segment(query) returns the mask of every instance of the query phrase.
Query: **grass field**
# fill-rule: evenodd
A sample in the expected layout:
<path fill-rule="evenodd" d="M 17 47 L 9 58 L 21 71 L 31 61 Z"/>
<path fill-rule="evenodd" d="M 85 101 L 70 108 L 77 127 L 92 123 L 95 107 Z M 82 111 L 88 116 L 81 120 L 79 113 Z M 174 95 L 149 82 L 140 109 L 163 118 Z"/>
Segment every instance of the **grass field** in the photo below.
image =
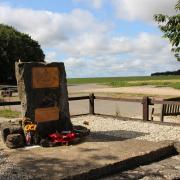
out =
<path fill-rule="evenodd" d="M 172 87 L 176 89 L 180 89 L 180 75 L 176 76 L 145 76 L 127 77 L 114 77 L 90 78 L 69 78 L 68 80 L 68 84 L 85 84 L 89 83 L 104 84 L 114 87 L 121 87 L 136 86 L 140 86 L 151 85 L 159 87 Z"/>
<path fill-rule="evenodd" d="M 0 112 L 0 117 L 11 118 L 18 118 L 19 117 L 21 113 L 16 111 L 14 111 L 10 109 L 1 109 Z"/>

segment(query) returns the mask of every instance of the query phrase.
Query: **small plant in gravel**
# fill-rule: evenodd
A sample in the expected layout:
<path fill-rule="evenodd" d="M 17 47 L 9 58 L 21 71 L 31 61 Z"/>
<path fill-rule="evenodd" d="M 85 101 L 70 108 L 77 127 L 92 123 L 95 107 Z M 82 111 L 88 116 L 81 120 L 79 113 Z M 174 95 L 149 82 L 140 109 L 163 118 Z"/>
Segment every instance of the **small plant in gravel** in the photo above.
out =
<path fill-rule="evenodd" d="M 14 111 L 10 109 L 1 109 L 0 112 L 0 117 L 11 118 L 18 118 L 19 117 L 21 113 L 17 111 Z"/>
<path fill-rule="evenodd" d="M 115 116 L 117 117 L 121 117 L 121 115 L 118 105 L 116 103 L 116 109 Z"/>

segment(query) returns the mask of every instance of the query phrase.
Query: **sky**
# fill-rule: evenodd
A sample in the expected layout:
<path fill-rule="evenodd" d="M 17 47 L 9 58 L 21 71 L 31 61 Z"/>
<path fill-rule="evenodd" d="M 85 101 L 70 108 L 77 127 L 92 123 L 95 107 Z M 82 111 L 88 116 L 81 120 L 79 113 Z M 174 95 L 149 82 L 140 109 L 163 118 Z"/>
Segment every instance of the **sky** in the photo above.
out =
<path fill-rule="evenodd" d="M 10 0 L 8 1 L 0 0 L 0 23 L 10 25 L 14 27 L 19 31 L 29 34 L 33 39 L 38 41 L 45 54 L 45 60 L 48 62 L 64 62 L 67 74 L 67 77 L 93 77 L 134 76 L 149 75 L 154 72 L 171 71 L 176 70 L 180 68 L 180 62 L 177 62 L 171 51 L 171 46 L 168 40 L 163 38 L 157 24 L 153 19 L 153 14 L 164 13 L 170 15 L 175 14 L 174 6 L 178 0 L 51 0 Z"/>

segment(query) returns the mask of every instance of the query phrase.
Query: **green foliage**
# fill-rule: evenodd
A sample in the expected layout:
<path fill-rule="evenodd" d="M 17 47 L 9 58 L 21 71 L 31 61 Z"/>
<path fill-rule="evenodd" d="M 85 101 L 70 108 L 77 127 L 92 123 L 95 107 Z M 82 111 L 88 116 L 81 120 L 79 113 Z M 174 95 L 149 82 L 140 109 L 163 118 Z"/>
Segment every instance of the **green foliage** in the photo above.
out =
<path fill-rule="evenodd" d="M 34 61 L 39 62 L 44 61 L 44 54 L 37 41 L 32 40 L 30 36 L 26 34 L 17 31 L 12 27 L 6 25 L 0 24 L 0 83 L 10 83 L 15 84 L 16 80 L 15 79 L 15 70 L 14 65 L 15 67 L 15 61 L 19 61 L 19 59 L 23 62 Z"/>
<path fill-rule="evenodd" d="M 180 0 L 178 0 L 178 1 L 175 7 L 176 11 L 176 15 L 170 16 L 165 15 L 161 14 L 158 14 L 154 15 L 154 19 L 160 24 L 159 26 L 161 30 L 164 34 L 164 36 L 162 37 L 168 38 L 170 42 L 172 45 L 172 50 L 174 53 L 174 54 L 178 61 L 180 61 L 180 13 L 179 15 L 180 9 Z"/>
<path fill-rule="evenodd" d="M 166 76 L 137 76 L 121 77 L 103 77 L 87 78 L 68 78 L 68 80 L 67 80 L 69 85 L 80 84 L 96 83 L 101 84 L 105 84 L 110 83 L 114 81 L 114 82 L 121 81 L 132 81 L 130 82 L 137 81 L 145 81 L 152 80 L 150 81 L 157 80 L 161 81 L 164 80 L 169 80 L 169 81 L 173 80 L 178 81 L 180 79 L 180 75 L 170 75 Z"/>
<path fill-rule="evenodd" d="M 68 83 L 69 85 L 78 84 L 86 84 L 90 83 L 103 84 L 109 85 L 113 87 L 121 87 L 138 86 L 142 86 L 149 85 L 161 87 L 172 87 L 178 89 L 180 89 L 180 75 L 171 75 L 167 76 L 145 76 L 127 77 L 111 77 L 93 78 L 72 78 L 68 79 Z"/>
<path fill-rule="evenodd" d="M 1 109 L 0 112 L 0 117 L 11 118 L 18 118 L 19 117 L 21 113 L 19 112 L 8 109 Z"/>
<path fill-rule="evenodd" d="M 175 89 L 180 89 L 180 83 L 175 83 L 171 84 L 171 87 Z"/>
<path fill-rule="evenodd" d="M 180 81 L 175 82 L 171 82 L 167 80 L 166 82 L 166 80 L 162 81 L 152 80 L 153 81 L 149 80 L 146 80 L 142 81 L 134 81 L 136 82 L 130 81 L 114 81 L 108 84 L 111 85 L 113 87 L 123 87 L 138 86 L 148 86 L 163 87 L 171 87 L 175 89 L 180 89 Z"/>
<path fill-rule="evenodd" d="M 119 81 L 113 81 L 109 83 L 108 84 L 113 87 L 124 87 L 128 86 L 128 82 L 126 81 L 121 80 Z"/>

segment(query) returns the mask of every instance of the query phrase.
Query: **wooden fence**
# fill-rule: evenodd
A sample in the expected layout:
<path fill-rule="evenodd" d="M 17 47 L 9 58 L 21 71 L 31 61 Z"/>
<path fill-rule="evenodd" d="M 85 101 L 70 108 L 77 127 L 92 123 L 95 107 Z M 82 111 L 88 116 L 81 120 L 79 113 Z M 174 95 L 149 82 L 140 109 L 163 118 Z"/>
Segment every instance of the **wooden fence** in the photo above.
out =
<path fill-rule="evenodd" d="M 89 100 L 89 113 L 87 114 L 95 115 L 95 100 L 99 100 L 114 101 L 132 102 L 134 102 L 142 104 L 142 120 L 145 121 L 149 121 L 149 107 L 150 105 L 159 104 L 166 105 L 164 104 L 176 105 L 180 106 L 180 101 L 172 101 L 160 100 L 152 99 L 146 96 L 142 98 L 135 99 L 119 98 L 106 97 L 98 96 L 93 95 L 95 94 L 91 94 L 88 96 L 70 97 L 68 98 L 70 102 L 71 101 L 84 100 Z M 0 106 L 21 105 L 20 104 L 22 103 L 19 101 L 16 101 L 12 102 L 0 102 Z M 79 114 L 77 115 L 81 115 L 83 114 Z"/>

